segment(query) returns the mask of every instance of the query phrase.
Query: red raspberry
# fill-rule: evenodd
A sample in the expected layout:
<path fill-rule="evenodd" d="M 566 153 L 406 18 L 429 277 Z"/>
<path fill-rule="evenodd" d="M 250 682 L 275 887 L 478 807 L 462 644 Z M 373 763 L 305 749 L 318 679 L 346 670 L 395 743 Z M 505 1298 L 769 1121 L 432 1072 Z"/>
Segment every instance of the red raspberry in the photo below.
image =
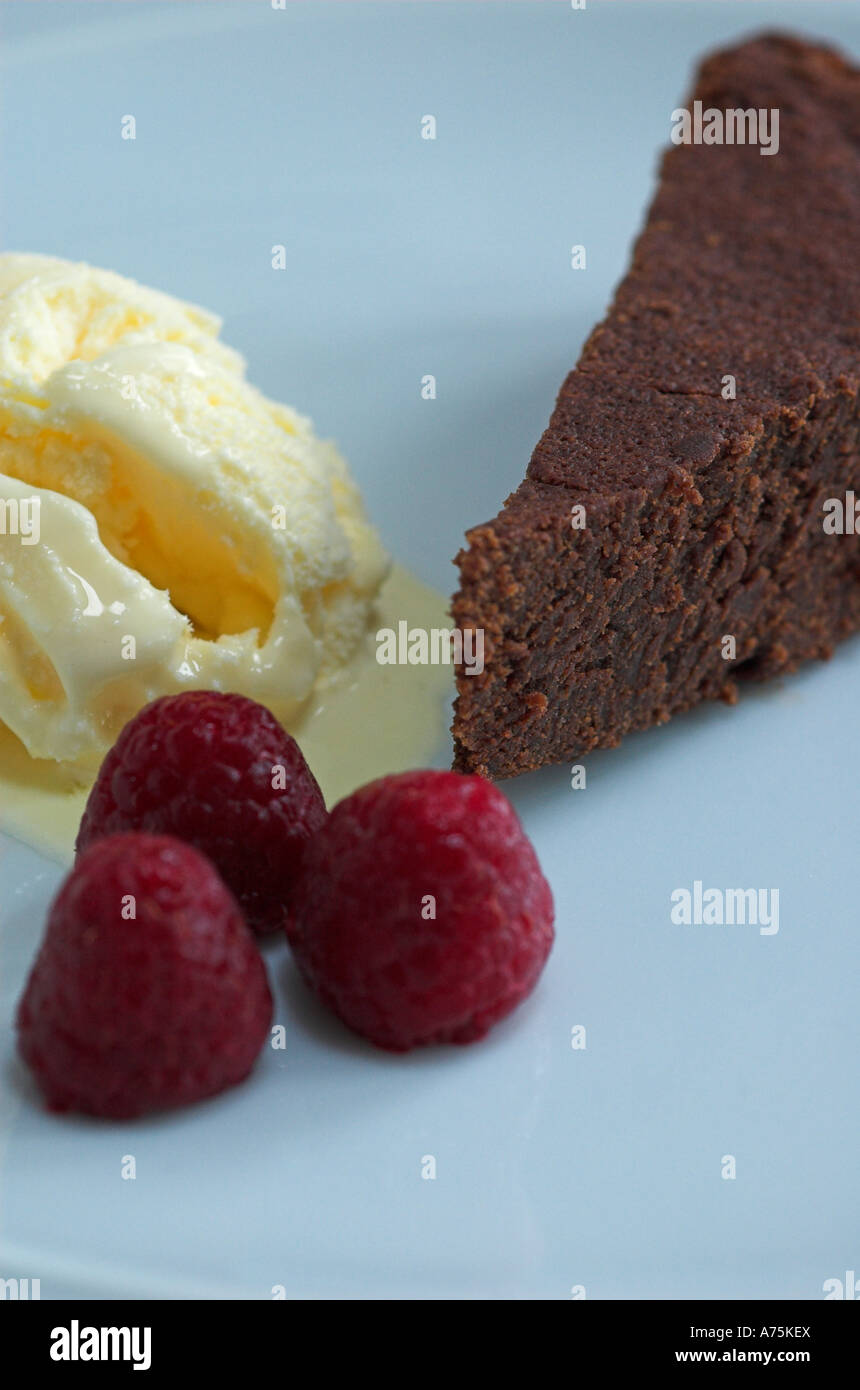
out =
<path fill-rule="evenodd" d="M 417 771 L 386 777 L 365 786 L 339 803 L 308 847 L 287 931 L 300 971 L 321 999 L 350 1027 L 379 1046 L 394 1051 L 439 1042 L 467 1043 L 479 1038 L 529 994 L 540 975 L 554 938 L 552 894 L 512 806 L 497 788 L 481 777 L 436 771 Z"/>
<path fill-rule="evenodd" d="M 169 837 L 133 833 L 103 838 L 82 854 L 51 907 L 45 935 L 18 1009 L 19 1050 L 35 1075 L 50 1107 L 121 1119 L 200 1100 L 246 1078 L 268 1034 L 273 1003 L 260 951 L 233 898 L 208 860 L 191 847 Z"/>
<path fill-rule="evenodd" d="M 134 829 L 172 835 L 197 847 L 210 858 L 237 899 L 252 930 L 261 935 L 283 928 L 290 893 L 307 839 L 326 821 L 323 796 L 298 746 L 267 709 L 240 695 L 198 691 L 157 699 L 128 723 L 103 763 L 88 800 L 77 839 L 78 853 L 100 836 Z"/>

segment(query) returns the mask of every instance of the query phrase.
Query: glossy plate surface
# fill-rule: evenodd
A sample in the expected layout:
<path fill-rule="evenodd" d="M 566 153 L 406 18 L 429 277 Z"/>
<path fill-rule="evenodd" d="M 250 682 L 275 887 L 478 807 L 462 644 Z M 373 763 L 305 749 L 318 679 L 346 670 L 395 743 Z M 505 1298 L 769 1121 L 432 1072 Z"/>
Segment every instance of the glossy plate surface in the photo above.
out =
<path fill-rule="evenodd" d="M 558 942 L 537 994 L 483 1045 L 397 1058 L 372 1051 L 331 1023 L 302 992 L 283 947 L 268 950 L 287 1050 L 266 1052 L 250 1084 L 190 1112 L 122 1126 L 45 1115 L 14 1058 L 10 1019 L 61 869 L 9 840 L 0 853 L 0 1276 L 41 1279 L 42 1296 L 268 1297 L 281 1285 L 289 1296 L 490 1297 L 707 1297 L 822 1297 L 823 1282 L 860 1267 L 857 1104 L 858 1051 L 857 726 L 860 648 L 853 642 L 830 663 L 746 697 L 737 709 L 708 708 L 588 761 L 586 790 L 572 791 L 566 766 L 506 785 L 541 856 L 558 902 Z M 305 411 L 344 448 L 391 550 L 445 592 L 464 529 L 491 516 L 518 481 L 582 340 L 603 311 L 644 213 L 657 158 L 700 51 L 748 31 L 781 23 L 837 40 L 860 56 L 860 15 L 844 5 L 459 4 L 175 4 L 0 6 L 2 244 L 100 263 L 218 310 L 260 387 Z M 779 889 L 779 930 L 672 925 L 669 895 L 694 885 Z M 587 272 L 570 270 L 571 245 L 586 245 Z M 437 139 L 420 138 L 424 116 L 436 117 Z M 286 270 L 270 268 L 275 245 L 286 247 Z M 121 139 L 121 121 L 133 114 L 137 139 Z M 437 378 L 435 401 L 420 394 L 426 374 Z M 136 1158 L 136 1179 L 121 1178 L 125 1155 Z M 570 1046 L 579 1025 L 588 1046 Z"/>

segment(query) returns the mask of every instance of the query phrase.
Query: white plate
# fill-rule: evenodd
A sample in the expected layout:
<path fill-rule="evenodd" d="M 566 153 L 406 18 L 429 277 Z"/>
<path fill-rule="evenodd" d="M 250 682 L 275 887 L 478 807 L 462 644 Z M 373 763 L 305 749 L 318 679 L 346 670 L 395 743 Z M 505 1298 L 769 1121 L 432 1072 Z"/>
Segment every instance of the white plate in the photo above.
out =
<path fill-rule="evenodd" d="M 40 1278 L 42 1296 L 269 1297 L 278 1285 L 289 1295 L 567 1297 L 579 1285 L 592 1297 L 821 1297 L 823 1282 L 858 1266 L 856 720 L 860 649 L 851 642 L 830 663 L 745 698 L 738 709 L 708 708 L 588 761 L 588 790 L 573 792 L 564 766 L 508 785 L 557 895 L 558 941 L 537 994 L 482 1045 L 395 1058 L 370 1050 L 323 1016 L 298 985 L 284 948 L 267 951 L 289 1047 L 265 1054 L 250 1084 L 188 1112 L 121 1126 L 46 1115 L 14 1058 L 10 1021 L 60 870 L 10 841 L 2 852 L 0 1277 Z M 492 515 L 519 478 L 583 336 L 602 312 L 642 216 L 658 151 L 700 50 L 776 19 L 860 47 L 857 10 L 837 5 L 737 6 L 410 4 L 406 5 L 2 5 L 3 244 L 102 263 L 220 311 L 261 387 L 307 411 L 345 450 L 390 547 L 425 579 L 449 590 L 463 529 Z M 669 893 L 694 881 L 780 889 L 780 931 L 671 925 Z M 570 244 L 587 245 L 588 273 L 570 271 Z M 272 245 L 287 246 L 287 271 L 271 271 Z M 137 140 L 119 138 L 123 115 L 136 115 Z M 420 119 L 435 114 L 437 140 L 420 139 Z M 437 400 L 420 397 L 423 374 L 437 376 Z M 586 1025 L 587 1049 L 571 1049 L 573 1026 Z M 436 1157 L 436 1180 L 421 1179 L 424 1156 Z M 121 1178 L 124 1155 L 136 1157 L 136 1179 Z"/>

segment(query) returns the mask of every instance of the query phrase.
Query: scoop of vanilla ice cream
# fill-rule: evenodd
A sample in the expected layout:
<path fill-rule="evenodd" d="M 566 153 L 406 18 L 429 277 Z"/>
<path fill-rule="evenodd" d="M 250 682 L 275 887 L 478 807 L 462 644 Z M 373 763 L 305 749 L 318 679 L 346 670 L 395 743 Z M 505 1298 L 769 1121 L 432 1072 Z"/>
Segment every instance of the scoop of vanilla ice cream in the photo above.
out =
<path fill-rule="evenodd" d="M 207 312 L 104 270 L 41 256 L 0 254 L 0 716 L 34 756 L 72 762 L 100 758 L 134 710 L 159 694 L 194 687 L 239 691 L 266 703 L 287 724 L 319 686 L 348 661 L 366 629 L 370 607 L 387 571 L 387 560 L 347 469 L 333 445 L 318 440 L 308 419 L 267 399 L 246 381 L 244 359 L 219 341 L 220 320 Z"/>

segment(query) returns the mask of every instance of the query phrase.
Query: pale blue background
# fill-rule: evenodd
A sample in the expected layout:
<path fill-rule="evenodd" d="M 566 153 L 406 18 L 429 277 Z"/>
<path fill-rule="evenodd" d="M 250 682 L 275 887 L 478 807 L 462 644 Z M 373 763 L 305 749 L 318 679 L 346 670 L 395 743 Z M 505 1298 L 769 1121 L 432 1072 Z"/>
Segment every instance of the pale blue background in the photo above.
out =
<path fill-rule="evenodd" d="M 591 1297 L 822 1296 L 822 1281 L 860 1267 L 857 1102 L 858 1048 L 857 713 L 860 649 L 853 643 L 830 664 L 748 697 L 737 710 L 706 709 L 588 761 L 588 791 L 573 793 L 565 767 L 507 784 L 557 893 L 559 941 L 535 998 L 481 1047 L 391 1059 L 346 1036 L 305 1000 L 281 951 L 270 953 L 289 1050 L 265 1055 L 252 1084 L 194 1111 L 124 1127 L 45 1117 L 14 1062 L 0 1069 L 0 1276 L 41 1277 L 43 1295 L 268 1296 L 275 1283 L 298 1295 L 565 1297 L 580 1283 Z M 621 273 L 647 201 L 657 157 L 698 52 L 738 34 L 777 23 L 835 38 L 860 56 L 858 7 L 822 4 L 538 4 L 290 4 L 285 12 L 250 3 L 0 4 L 0 230 L 3 246 L 92 260 L 217 309 L 260 386 L 305 410 L 344 447 L 391 550 L 447 592 L 463 530 L 491 515 L 520 478 L 563 377 Z M 7 842 L 0 860 L 2 1048 L 11 1057 L 9 1021 L 59 870 Z M 750 928 L 672 927 L 668 894 L 698 877 L 710 885 L 779 887 L 782 929 L 769 939 Z M 427 371 L 438 376 L 438 400 L 422 401 L 418 382 Z M 569 270 L 571 243 L 587 245 L 588 272 Z M 570 1051 L 570 1028 L 588 1026 L 588 1051 Z M 273 243 L 288 247 L 287 271 L 269 269 Z M 419 119 L 436 115 L 438 140 L 419 139 Z M 135 1154 L 138 1180 L 120 1181 L 120 1159 Z M 436 1155 L 437 1181 L 420 1180 L 422 1155 Z M 136 116 L 137 141 L 120 140 L 122 115 Z M 725 1153 L 737 1157 L 737 1181 L 719 1177 Z"/>

